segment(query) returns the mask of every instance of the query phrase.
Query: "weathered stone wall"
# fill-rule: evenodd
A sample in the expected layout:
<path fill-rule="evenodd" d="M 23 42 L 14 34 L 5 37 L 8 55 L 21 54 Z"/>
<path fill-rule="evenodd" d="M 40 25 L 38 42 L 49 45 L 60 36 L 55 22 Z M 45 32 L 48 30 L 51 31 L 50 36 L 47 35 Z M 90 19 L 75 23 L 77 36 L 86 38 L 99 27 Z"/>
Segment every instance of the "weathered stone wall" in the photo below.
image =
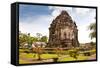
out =
<path fill-rule="evenodd" d="M 57 18 L 53 20 L 50 26 L 49 31 L 49 42 L 48 43 L 49 47 L 68 47 L 69 48 L 74 47 L 78 47 L 79 46 L 78 37 L 78 30 L 76 24 L 71 18 L 67 12 L 68 11 L 62 11 L 60 15 L 56 17 Z"/>

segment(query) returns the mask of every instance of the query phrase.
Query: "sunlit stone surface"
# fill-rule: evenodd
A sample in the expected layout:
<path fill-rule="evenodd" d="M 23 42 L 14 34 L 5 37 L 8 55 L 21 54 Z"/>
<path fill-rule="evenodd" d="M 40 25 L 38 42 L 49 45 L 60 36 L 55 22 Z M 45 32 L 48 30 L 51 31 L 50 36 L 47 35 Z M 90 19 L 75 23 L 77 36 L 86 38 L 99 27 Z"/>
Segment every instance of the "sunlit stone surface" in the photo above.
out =
<path fill-rule="evenodd" d="M 60 15 L 55 18 L 50 25 L 49 32 L 49 39 L 48 43 L 49 47 L 63 47 L 61 48 L 67 47 L 65 48 L 78 47 L 79 46 L 78 37 L 78 31 L 76 23 L 72 20 L 71 16 L 66 12 L 68 11 L 62 11 Z"/>

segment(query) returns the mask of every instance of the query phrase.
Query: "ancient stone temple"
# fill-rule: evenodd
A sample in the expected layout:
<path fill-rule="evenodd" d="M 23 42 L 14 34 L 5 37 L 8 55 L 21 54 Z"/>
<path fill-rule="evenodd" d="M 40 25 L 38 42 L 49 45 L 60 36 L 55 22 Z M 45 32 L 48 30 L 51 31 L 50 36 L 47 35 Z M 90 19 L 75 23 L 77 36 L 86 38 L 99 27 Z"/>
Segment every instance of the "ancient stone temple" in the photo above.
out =
<path fill-rule="evenodd" d="M 55 18 L 50 25 L 49 32 L 49 39 L 48 43 L 49 47 L 59 47 L 66 48 L 64 47 L 68 48 L 73 47 L 78 47 L 79 46 L 78 37 L 78 31 L 76 23 L 72 20 L 71 16 L 67 13 L 68 12 L 63 10 L 60 15 Z"/>

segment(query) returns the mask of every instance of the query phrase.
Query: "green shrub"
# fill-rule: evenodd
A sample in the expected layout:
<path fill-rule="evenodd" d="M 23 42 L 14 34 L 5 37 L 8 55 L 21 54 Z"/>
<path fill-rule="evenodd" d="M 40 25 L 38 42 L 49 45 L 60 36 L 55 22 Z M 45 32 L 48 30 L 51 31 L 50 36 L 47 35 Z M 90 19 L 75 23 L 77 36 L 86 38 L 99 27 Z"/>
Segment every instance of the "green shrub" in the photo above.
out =
<path fill-rule="evenodd" d="M 69 53 L 70 57 L 72 57 L 76 59 L 77 59 L 78 54 L 79 55 L 77 50 L 70 50 Z"/>

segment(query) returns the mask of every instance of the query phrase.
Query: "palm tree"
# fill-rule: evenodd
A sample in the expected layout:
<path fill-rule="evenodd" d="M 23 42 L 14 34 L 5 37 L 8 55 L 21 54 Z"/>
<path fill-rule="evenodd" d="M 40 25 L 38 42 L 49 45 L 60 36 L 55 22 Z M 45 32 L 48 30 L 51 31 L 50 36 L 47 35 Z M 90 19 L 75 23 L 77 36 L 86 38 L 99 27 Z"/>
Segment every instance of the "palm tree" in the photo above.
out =
<path fill-rule="evenodd" d="M 91 32 L 89 36 L 92 38 L 90 39 L 96 38 L 96 23 L 92 23 L 89 25 L 89 29 Z"/>

